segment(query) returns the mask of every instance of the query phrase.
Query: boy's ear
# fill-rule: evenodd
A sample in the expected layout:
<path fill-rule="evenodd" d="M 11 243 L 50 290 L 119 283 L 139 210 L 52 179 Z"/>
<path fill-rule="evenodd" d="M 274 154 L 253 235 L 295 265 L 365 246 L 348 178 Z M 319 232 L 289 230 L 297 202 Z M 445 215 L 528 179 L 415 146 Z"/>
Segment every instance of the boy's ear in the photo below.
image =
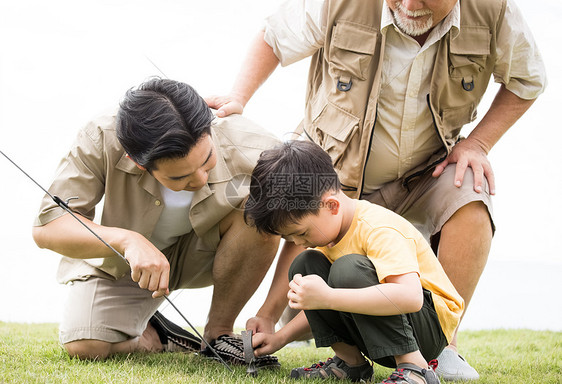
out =
<path fill-rule="evenodd" d="M 137 163 L 127 154 L 126 155 L 127 159 L 128 158 L 135 163 L 135 164 L 140 170 L 145 171 L 146 171 L 146 168 L 142 166 Z"/>
<path fill-rule="evenodd" d="M 326 207 L 330 210 L 331 214 L 334 215 L 338 214 L 341 205 L 339 199 L 338 200 L 336 196 L 329 196 L 324 199 L 324 203 Z"/>

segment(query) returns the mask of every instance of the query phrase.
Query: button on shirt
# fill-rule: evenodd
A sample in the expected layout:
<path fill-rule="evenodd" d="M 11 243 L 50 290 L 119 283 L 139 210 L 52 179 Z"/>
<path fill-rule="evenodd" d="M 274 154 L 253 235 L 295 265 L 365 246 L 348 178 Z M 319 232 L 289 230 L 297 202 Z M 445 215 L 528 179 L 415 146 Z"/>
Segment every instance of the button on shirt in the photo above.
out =
<path fill-rule="evenodd" d="M 411 169 L 425 162 L 432 154 L 443 146 L 436 133 L 427 102 L 432 71 L 437 51 L 437 42 L 451 30 L 453 39 L 458 33 L 460 25 L 460 5 L 457 1 L 451 13 L 433 29 L 422 47 L 412 38 L 404 34 L 394 25 L 392 13 L 385 2 L 380 31 L 386 36 L 380 93 L 378 101 L 377 114 L 371 149 L 366 167 L 364 192 L 369 193 L 379 188 L 384 183 L 395 180 Z M 543 90 L 546 82 L 543 62 L 527 25 L 512 0 L 508 0 L 504 22 L 498 34 L 497 60 L 493 71 L 495 80 L 506 85 L 507 89 L 524 99 L 535 99 Z M 326 17 L 325 1 L 317 0 L 291 0 L 282 4 L 277 12 L 265 20 L 265 41 L 272 47 L 282 66 L 290 64 L 313 54 L 324 45 Z"/>

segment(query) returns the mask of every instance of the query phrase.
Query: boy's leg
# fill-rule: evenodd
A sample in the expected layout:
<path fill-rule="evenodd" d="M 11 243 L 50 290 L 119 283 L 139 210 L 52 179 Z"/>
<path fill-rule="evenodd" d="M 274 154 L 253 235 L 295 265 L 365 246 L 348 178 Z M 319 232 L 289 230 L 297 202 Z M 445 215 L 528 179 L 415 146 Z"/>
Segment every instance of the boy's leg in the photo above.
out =
<path fill-rule="evenodd" d="M 326 347 L 338 342 L 346 342 L 353 345 L 351 336 L 341 337 L 345 331 L 339 312 L 327 310 L 307 310 L 305 313 L 313 334 L 315 341 L 317 347 Z M 289 280 L 292 280 L 295 274 L 300 274 L 304 276 L 312 274 L 318 275 L 327 282 L 330 274 L 330 269 L 332 265 L 326 257 L 321 252 L 314 250 L 306 250 L 297 256 L 291 265 L 289 271 Z"/>
<path fill-rule="evenodd" d="M 394 356 L 407 354 L 419 350 L 426 360 L 432 360 L 444 348 L 447 342 L 441 330 L 440 324 L 432 304 L 430 292 L 424 291 L 424 304 L 421 310 L 414 314 L 404 314 L 392 316 L 375 316 L 347 313 L 342 313 L 342 318 L 354 342 L 366 356 L 381 365 L 389 367 L 396 367 Z M 347 255 L 337 260 L 332 266 L 328 284 L 335 288 L 361 288 L 380 284 L 373 263 L 366 256 L 358 255 Z"/>
<path fill-rule="evenodd" d="M 353 337 L 349 334 L 339 312 L 327 310 L 306 310 L 305 313 L 314 336 L 317 347 L 330 346 L 337 355 L 321 364 L 315 364 L 309 368 L 302 367 L 293 369 L 290 377 L 297 378 L 320 378 L 324 379 L 332 377 L 340 379 L 350 379 L 354 381 L 368 381 L 373 373 L 372 366 L 367 362 L 354 341 Z M 289 270 L 289 277 L 290 281 L 297 273 L 304 275 L 316 274 L 328 282 L 332 264 L 328 260 L 320 251 L 308 250 L 296 257 Z"/>

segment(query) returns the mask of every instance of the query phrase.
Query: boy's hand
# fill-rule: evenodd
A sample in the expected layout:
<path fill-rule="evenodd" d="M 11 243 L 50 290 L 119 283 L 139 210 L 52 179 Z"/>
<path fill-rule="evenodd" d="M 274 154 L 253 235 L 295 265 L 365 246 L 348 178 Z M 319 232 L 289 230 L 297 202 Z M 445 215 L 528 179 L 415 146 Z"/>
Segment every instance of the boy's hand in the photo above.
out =
<path fill-rule="evenodd" d="M 287 296 L 289 300 L 289 306 L 294 309 L 306 310 L 323 309 L 327 309 L 328 307 L 327 299 L 330 295 L 331 289 L 322 278 L 317 275 L 311 275 L 303 276 L 297 273 L 289 284 L 290 290 Z"/>
<path fill-rule="evenodd" d="M 285 345 L 277 334 L 256 333 L 252 338 L 252 344 L 254 348 L 254 353 L 256 356 L 260 356 L 272 354 L 280 349 Z"/>

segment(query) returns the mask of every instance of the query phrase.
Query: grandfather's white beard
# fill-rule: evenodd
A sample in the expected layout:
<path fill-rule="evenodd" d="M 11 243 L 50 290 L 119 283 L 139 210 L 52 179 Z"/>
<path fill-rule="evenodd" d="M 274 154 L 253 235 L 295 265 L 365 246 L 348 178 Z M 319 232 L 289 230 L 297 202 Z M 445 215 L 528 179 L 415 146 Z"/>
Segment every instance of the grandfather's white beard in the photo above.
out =
<path fill-rule="evenodd" d="M 401 31 L 410 36 L 418 36 L 424 34 L 432 28 L 433 22 L 433 13 L 430 9 L 422 10 L 410 11 L 404 8 L 401 1 L 395 1 L 395 10 L 392 11 L 396 24 Z M 409 17 L 421 17 L 420 20 L 407 18 Z"/>

